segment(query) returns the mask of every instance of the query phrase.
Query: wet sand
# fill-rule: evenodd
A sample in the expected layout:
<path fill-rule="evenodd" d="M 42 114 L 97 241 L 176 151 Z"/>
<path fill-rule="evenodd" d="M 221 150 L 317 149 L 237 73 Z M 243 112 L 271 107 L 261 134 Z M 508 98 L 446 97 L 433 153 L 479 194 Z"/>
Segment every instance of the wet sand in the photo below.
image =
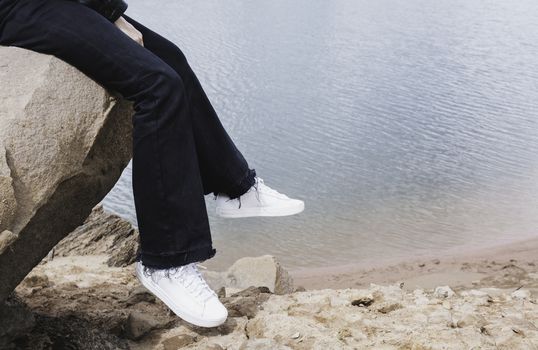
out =
<path fill-rule="evenodd" d="M 475 287 L 484 287 L 511 288 L 526 283 L 523 274 L 532 274 L 538 272 L 538 238 L 523 240 L 507 244 L 449 252 L 439 255 L 379 263 L 361 264 L 352 264 L 341 266 L 291 270 L 290 273 L 297 284 L 307 289 L 342 288 L 359 288 L 368 287 L 371 283 L 380 284 L 404 283 L 404 289 L 411 290 L 417 288 L 433 288 L 440 285 L 449 285 L 454 288 Z M 525 286 L 532 289 L 538 286 Z"/>

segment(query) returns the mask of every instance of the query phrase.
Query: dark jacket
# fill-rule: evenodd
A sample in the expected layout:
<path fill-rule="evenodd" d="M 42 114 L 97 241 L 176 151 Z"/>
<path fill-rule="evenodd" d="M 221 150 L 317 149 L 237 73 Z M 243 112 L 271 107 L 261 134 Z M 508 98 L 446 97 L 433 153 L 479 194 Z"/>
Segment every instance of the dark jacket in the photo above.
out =
<path fill-rule="evenodd" d="M 114 22 L 124 13 L 128 6 L 128 4 L 123 0 L 72 0 L 80 3 L 91 8 L 99 13 L 105 17 L 112 22 Z"/>

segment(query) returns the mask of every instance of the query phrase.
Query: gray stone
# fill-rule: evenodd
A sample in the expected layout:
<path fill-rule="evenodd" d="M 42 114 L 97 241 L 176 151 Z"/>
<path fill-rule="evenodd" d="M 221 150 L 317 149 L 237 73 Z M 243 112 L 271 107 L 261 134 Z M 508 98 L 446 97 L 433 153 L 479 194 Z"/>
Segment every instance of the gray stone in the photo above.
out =
<path fill-rule="evenodd" d="M 386 314 L 391 312 L 402 308 L 403 307 L 400 303 L 390 302 L 386 302 L 376 307 L 376 311 L 377 311 L 383 314 Z"/>
<path fill-rule="evenodd" d="M 447 298 L 451 297 L 455 294 L 453 290 L 448 286 L 438 286 L 440 287 L 436 287 L 434 291 L 434 295 L 439 298 Z"/>
<path fill-rule="evenodd" d="M 46 287 L 50 286 L 50 282 L 48 276 L 44 274 L 30 274 L 23 280 L 21 284 L 28 288 L 42 287 Z"/>
<path fill-rule="evenodd" d="M 212 344 L 210 344 L 206 345 L 206 349 L 209 350 L 224 350 L 224 349 L 221 345 L 214 343 Z"/>
<path fill-rule="evenodd" d="M 0 301 L 4 299 L 16 286 L 47 254 L 51 248 L 86 219 L 95 205 L 99 203 L 115 184 L 131 157 L 132 151 L 132 104 L 111 93 L 75 68 L 54 56 L 42 54 L 16 47 L 0 47 L 0 145 L 0 232 L 9 231 L 14 234 L 0 254 Z"/>
<path fill-rule="evenodd" d="M 137 340 L 141 338 L 149 332 L 154 329 L 162 328 L 166 326 L 166 322 L 163 322 L 149 314 L 142 313 L 138 311 L 131 311 L 126 321 L 125 326 L 125 334 L 127 338 L 133 340 Z"/>
<path fill-rule="evenodd" d="M 84 223 L 64 238 L 54 247 L 55 255 L 61 256 L 78 255 L 98 255 L 103 254 L 108 255 L 107 266 L 124 267 L 133 263 L 135 259 L 138 246 L 138 230 L 133 227 L 130 222 L 112 213 L 106 212 L 100 203 L 94 208 L 89 216 Z"/>
<path fill-rule="evenodd" d="M 165 340 L 162 342 L 164 350 L 176 350 L 190 345 L 195 343 L 197 341 L 197 337 L 195 336 L 190 335 L 186 334 L 182 334 L 180 335 L 174 336 Z"/>
<path fill-rule="evenodd" d="M 483 317 L 481 315 L 473 313 L 466 313 L 461 316 L 461 317 L 456 323 L 458 328 L 461 328 L 469 326 L 475 326 L 482 327 L 486 325 L 487 323 Z"/>
<path fill-rule="evenodd" d="M 365 296 L 361 297 L 352 301 L 350 305 L 362 307 L 367 307 L 373 304 L 375 300 L 373 297 L 374 296 Z"/>
<path fill-rule="evenodd" d="M 531 294 L 529 290 L 525 289 L 519 289 L 511 293 L 511 297 L 515 299 L 524 300 L 529 300 L 531 296 Z"/>
<path fill-rule="evenodd" d="M 245 316 L 250 319 L 256 316 L 261 307 L 269 298 L 271 294 L 267 287 L 250 287 L 233 295 L 221 299 L 227 309 L 230 317 L 240 317 Z"/>
<path fill-rule="evenodd" d="M 237 260 L 228 270 L 225 274 L 225 278 L 228 286 L 243 289 L 252 286 L 260 287 L 265 286 L 272 292 L 276 294 L 285 294 L 294 292 L 292 279 L 287 272 L 273 256 L 268 255 L 257 257 L 247 257 Z"/>
<path fill-rule="evenodd" d="M 10 231 L 6 230 L 4 230 L 4 231 L 0 233 L 0 254 L 2 254 L 18 237 L 17 235 Z"/>
<path fill-rule="evenodd" d="M 227 270 L 223 272 L 204 270 L 202 272 L 207 282 L 213 290 L 218 290 L 225 286 L 226 291 L 243 290 L 249 287 L 267 287 L 271 293 L 280 294 L 286 294 L 294 292 L 293 280 L 286 270 L 280 264 L 274 256 L 267 255 L 256 257 L 245 257 L 238 260 Z"/>
<path fill-rule="evenodd" d="M 146 302 L 151 304 L 155 304 L 157 298 L 144 287 L 142 286 L 138 286 L 131 290 L 129 294 L 129 295 L 125 301 L 127 306 L 135 305 L 136 304 L 142 302 Z"/>

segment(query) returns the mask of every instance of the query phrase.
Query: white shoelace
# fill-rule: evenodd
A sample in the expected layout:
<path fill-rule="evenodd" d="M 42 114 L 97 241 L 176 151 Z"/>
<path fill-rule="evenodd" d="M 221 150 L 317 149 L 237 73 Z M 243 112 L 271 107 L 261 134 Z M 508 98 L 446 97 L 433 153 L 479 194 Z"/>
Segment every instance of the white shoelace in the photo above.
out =
<path fill-rule="evenodd" d="M 208 285 L 202 275 L 198 269 L 198 266 L 205 268 L 205 267 L 196 263 L 192 263 L 183 266 L 178 269 L 176 269 L 169 274 L 171 279 L 175 279 L 181 282 L 184 287 L 196 298 L 204 303 L 210 299 L 217 296 L 217 295 Z"/>
<path fill-rule="evenodd" d="M 265 192 L 274 194 L 278 195 L 282 195 L 281 193 L 276 190 L 275 190 L 264 184 L 264 180 L 262 178 L 258 177 L 256 177 L 257 182 L 262 185 L 259 187 Z M 257 190 L 259 189 L 257 188 L 256 188 Z"/>

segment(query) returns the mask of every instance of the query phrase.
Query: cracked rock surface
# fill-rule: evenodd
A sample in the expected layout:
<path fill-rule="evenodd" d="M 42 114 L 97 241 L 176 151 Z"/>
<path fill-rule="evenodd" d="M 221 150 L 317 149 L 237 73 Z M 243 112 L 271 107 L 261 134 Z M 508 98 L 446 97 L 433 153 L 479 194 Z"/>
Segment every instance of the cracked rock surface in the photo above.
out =
<path fill-rule="evenodd" d="M 54 245 L 84 221 L 94 207 L 115 184 L 131 157 L 131 125 L 132 103 L 113 96 L 101 86 L 79 71 L 56 57 L 42 54 L 16 47 L 0 47 L 0 150 L 0 301 L 4 300 L 23 278 L 38 264 Z"/>

